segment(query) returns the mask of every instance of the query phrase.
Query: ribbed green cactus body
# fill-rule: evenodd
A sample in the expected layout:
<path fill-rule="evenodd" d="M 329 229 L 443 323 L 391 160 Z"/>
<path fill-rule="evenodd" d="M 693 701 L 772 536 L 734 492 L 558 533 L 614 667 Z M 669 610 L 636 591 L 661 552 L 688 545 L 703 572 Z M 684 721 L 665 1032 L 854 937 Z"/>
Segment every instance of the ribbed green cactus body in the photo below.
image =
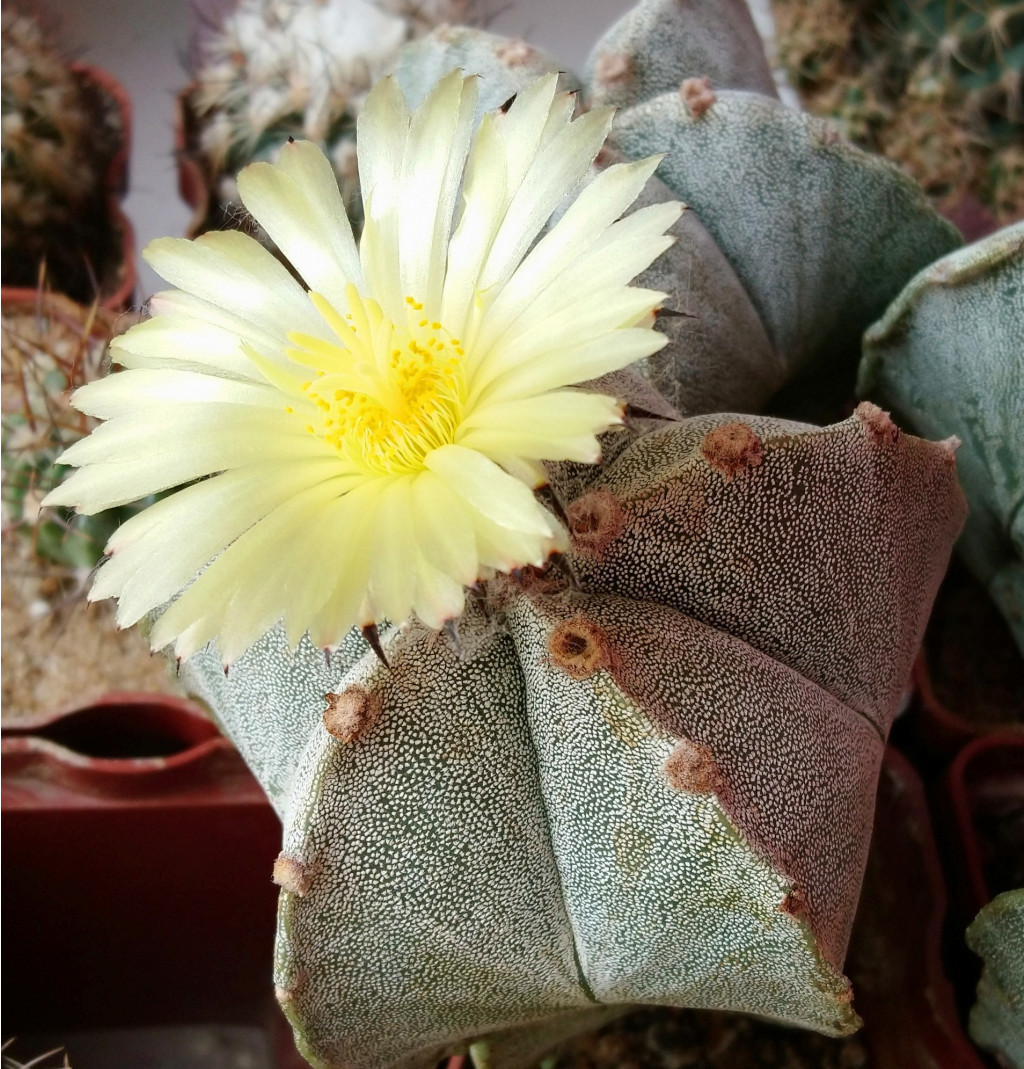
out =
<path fill-rule="evenodd" d="M 969 1027 L 971 1036 L 980 1046 L 999 1055 L 1006 1064 L 1018 1069 L 1024 1066 L 1024 888 L 1001 893 L 981 910 L 966 932 L 966 940 L 971 949 L 983 959 L 984 966 L 977 990 L 977 1001 L 970 1012 Z"/>
<path fill-rule="evenodd" d="M 561 71 L 559 86 L 561 91 L 574 91 L 580 88 L 580 82 L 548 54 L 521 40 L 509 38 L 467 26 L 442 26 L 424 37 L 405 46 L 400 54 L 394 73 L 411 108 L 418 106 L 441 77 L 457 66 L 469 74 L 480 74 L 477 116 L 500 107 L 521 90 L 544 74 Z"/>
<path fill-rule="evenodd" d="M 761 319 L 731 264 L 693 211 L 686 211 L 669 232 L 678 240 L 637 279 L 640 285 L 666 293 L 665 306 L 682 315 L 661 317 L 657 327 L 671 339 L 667 347 L 637 363 L 636 368 L 683 416 L 716 411 L 757 412 L 785 382 L 790 369 L 770 341 Z M 652 178 L 634 205 L 635 209 L 675 199 L 671 190 L 657 178 Z"/>
<path fill-rule="evenodd" d="M 636 425 L 603 469 L 559 466 L 551 484 L 566 509 L 578 588 L 554 571 L 495 581 L 460 624 L 459 638 L 418 630 L 385 633 L 386 669 L 352 637 L 327 660 L 304 643 L 291 663 L 279 633 L 271 633 L 224 673 L 214 648 L 188 662 L 182 676 L 236 738 L 285 819 L 276 975 L 279 996 L 307 1056 L 318 1066 L 427 1066 L 470 1043 L 480 1065 L 525 1066 L 562 1034 L 597 1024 L 634 1003 L 739 1009 L 836 1035 L 857 1027 L 841 967 L 867 848 L 876 778 L 885 736 L 963 509 L 948 449 L 900 435 L 880 411 L 866 405 L 848 422 L 826 429 L 730 415 Z M 326 733 L 320 715 L 339 696 L 361 712 L 362 730 L 345 742 Z"/>
<path fill-rule="evenodd" d="M 922 434 L 956 434 L 963 442 L 956 459 L 972 510 L 958 547 L 974 572 L 993 594 L 1024 650 L 1024 348 L 1024 223 L 1009 227 L 934 264 L 911 281 L 882 319 L 867 332 L 859 386 L 861 393 L 876 397 Z"/>
<path fill-rule="evenodd" d="M 848 373 L 859 353 L 859 336 L 918 270 L 960 244 L 955 229 L 937 215 L 916 186 L 893 166 L 840 141 L 828 125 L 758 94 L 722 90 L 707 109 L 695 117 L 679 92 L 666 93 L 618 113 L 612 139 L 631 158 L 666 152 L 657 175 L 692 208 L 734 268 L 763 321 L 770 340 L 793 374 L 816 361 Z"/>
<path fill-rule="evenodd" d="M 685 78 L 706 77 L 719 86 L 757 92 L 773 97 L 777 96 L 774 80 L 746 0 L 642 0 L 603 35 L 588 59 L 585 75 L 590 106 L 609 104 L 619 107 L 633 105 L 666 92 L 676 91 Z"/>

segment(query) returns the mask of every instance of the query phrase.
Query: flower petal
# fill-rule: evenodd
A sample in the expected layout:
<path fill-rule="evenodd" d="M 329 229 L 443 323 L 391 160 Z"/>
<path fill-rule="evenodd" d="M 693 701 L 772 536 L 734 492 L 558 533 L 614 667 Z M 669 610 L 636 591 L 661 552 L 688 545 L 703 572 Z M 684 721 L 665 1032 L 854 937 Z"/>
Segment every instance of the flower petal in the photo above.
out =
<path fill-rule="evenodd" d="M 399 248 L 403 294 L 414 296 L 435 316 L 439 310 L 447 260 L 447 245 L 457 193 L 460 187 L 473 126 L 477 96 L 476 78 L 464 78 L 460 70 L 453 70 L 435 86 L 424 103 L 412 117 L 402 170 L 399 215 Z M 399 315 L 396 308 L 390 315 Z"/>
<path fill-rule="evenodd" d="M 90 416 L 106 420 L 122 416 L 141 415 L 141 410 L 151 406 L 161 411 L 164 405 L 182 403 L 207 403 L 240 404 L 279 410 L 282 406 L 280 393 L 266 384 L 246 382 L 175 369 L 144 369 L 128 371 L 89 383 L 76 390 L 72 398 L 73 407 Z"/>
<path fill-rule="evenodd" d="M 118 596 L 118 625 L 125 628 L 170 599 L 193 579 L 199 570 L 261 518 L 295 494 L 337 476 L 337 465 L 332 457 L 299 464 L 292 462 L 250 465 L 199 482 L 155 503 L 142 513 L 128 519 L 113 535 L 107 547 L 110 557 L 100 568 L 89 596 L 91 600 Z"/>
<path fill-rule="evenodd" d="M 559 276 L 597 243 L 605 232 L 636 198 L 657 167 L 661 157 L 653 157 L 634 163 L 613 166 L 602 172 L 577 198 L 554 227 L 545 234 L 519 265 L 488 311 L 486 324 L 473 340 L 483 353 L 527 310 L 538 295 L 546 291 L 557 292 Z M 682 209 L 681 204 L 676 211 L 676 219 Z"/>
<path fill-rule="evenodd" d="M 296 141 L 283 145 L 277 165 L 256 161 L 238 174 L 239 193 L 244 204 L 311 288 L 325 294 L 337 307 L 345 309 L 345 286 L 349 283 L 362 287 L 362 271 L 351 229 L 334 173 L 322 152 L 310 141 Z"/>
<path fill-rule="evenodd" d="M 388 76 L 376 84 L 369 94 L 357 120 L 357 150 L 364 205 L 364 227 L 359 249 L 367 289 L 382 306 L 394 315 L 402 303 L 401 278 L 399 255 L 399 217 L 402 169 L 410 123 L 410 115 L 403 95 L 394 77 Z"/>
<path fill-rule="evenodd" d="M 137 324 L 124 334 L 112 340 L 110 347 L 112 362 L 127 368 L 160 368 L 170 366 L 251 381 L 263 381 L 244 353 L 238 335 L 200 320 L 174 313 L 167 313 Z"/>
<path fill-rule="evenodd" d="M 506 282 L 543 226 L 568 192 L 578 185 L 599 151 L 611 126 L 612 109 L 603 108 L 588 112 L 560 131 L 538 153 L 511 200 L 481 273 L 479 286 L 483 290 Z"/>
<path fill-rule="evenodd" d="M 88 437 L 75 444 L 57 462 L 85 466 L 48 494 L 43 504 L 74 506 L 80 513 L 91 514 L 134 501 L 205 476 L 245 464 L 278 460 L 304 461 L 325 455 L 327 448 L 322 440 L 302 431 L 294 419 L 286 415 L 228 405 L 176 406 L 169 419 L 120 420 L 103 424 Z"/>
<path fill-rule="evenodd" d="M 425 459 L 425 466 L 437 475 L 460 497 L 466 500 L 490 522 L 499 526 L 529 534 L 550 537 L 554 534 L 555 528 L 528 488 L 502 470 L 486 457 L 458 445 L 447 445 L 431 452 Z"/>
<path fill-rule="evenodd" d="M 529 398 L 498 402 L 479 407 L 460 427 L 459 444 L 464 448 L 490 455 L 510 454 L 523 458 L 594 463 L 601 457 L 596 435 L 621 422 L 621 405 L 612 398 L 599 394 L 564 390 Z"/>
<path fill-rule="evenodd" d="M 182 290 L 222 308 L 231 314 L 253 323 L 272 337 L 284 341 L 286 330 L 301 330 L 314 334 L 323 334 L 323 324 L 309 304 L 304 291 L 283 265 L 254 239 L 236 231 L 217 231 L 204 234 L 193 241 L 175 238 L 160 238 L 149 243 L 143 253 L 148 263 L 168 281 Z"/>

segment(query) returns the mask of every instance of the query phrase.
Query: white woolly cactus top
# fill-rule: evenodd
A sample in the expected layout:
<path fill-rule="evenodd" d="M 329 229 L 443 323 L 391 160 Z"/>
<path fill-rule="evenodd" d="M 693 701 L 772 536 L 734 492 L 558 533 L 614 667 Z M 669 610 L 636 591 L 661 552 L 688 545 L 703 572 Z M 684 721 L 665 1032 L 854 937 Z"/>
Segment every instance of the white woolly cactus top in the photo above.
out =
<path fill-rule="evenodd" d="M 299 117 L 301 125 L 295 134 L 324 145 L 330 140 L 331 128 L 344 114 L 357 114 L 372 83 L 391 67 L 401 46 L 416 33 L 461 14 L 466 0 L 388 0 L 382 3 L 371 0 L 241 0 L 219 29 L 202 39 L 194 103 L 199 114 L 209 116 L 201 135 L 201 147 L 219 168 L 238 147 L 249 158 L 264 132 L 291 117 Z M 352 153 L 342 150 L 343 159 L 332 160 L 340 174 L 346 173 Z"/>

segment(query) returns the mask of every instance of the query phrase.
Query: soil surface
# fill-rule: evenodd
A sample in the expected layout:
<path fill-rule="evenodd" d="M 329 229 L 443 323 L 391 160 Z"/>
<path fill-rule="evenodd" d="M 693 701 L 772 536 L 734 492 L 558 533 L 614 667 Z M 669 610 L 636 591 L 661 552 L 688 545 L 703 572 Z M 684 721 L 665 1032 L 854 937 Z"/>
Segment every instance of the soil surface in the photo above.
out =
<path fill-rule="evenodd" d="M 115 627 L 113 602 L 90 605 L 85 599 L 84 582 L 71 573 L 62 574 L 35 561 L 29 544 L 22 539 L 7 537 L 2 542 L 2 696 L 2 713 L 4 724 L 39 714 L 82 706 L 111 691 L 138 691 L 181 694 L 164 657 L 150 654 L 147 642 L 136 629 L 120 631 Z"/>
<path fill-rule="evenodd" d="M 864 1041 L 857 1036 L 839 1040 L 804 1031 L 781 1027 L 737 1014 L 716 1012 L 649 1008 L 629 1015 L 594 1034 L 577 1039 L 554 1063 L 555 1069 L 769 1069 L 866 1069 L 872 1064 Z"/>

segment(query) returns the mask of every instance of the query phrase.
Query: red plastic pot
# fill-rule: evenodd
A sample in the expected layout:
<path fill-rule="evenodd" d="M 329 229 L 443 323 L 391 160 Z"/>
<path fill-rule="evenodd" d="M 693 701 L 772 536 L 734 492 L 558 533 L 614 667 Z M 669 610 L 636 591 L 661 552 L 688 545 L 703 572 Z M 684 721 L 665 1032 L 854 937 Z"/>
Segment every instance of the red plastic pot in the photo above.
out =
<path fill-rule="evenodd" d="M 865 1022 L 864 1039 L 872 1054 L 871 1065 L 877 1069 L 985 1069 L 986 1062 L 964 1034 L 952 987 L 943 968 L 942 939 L 947 902 L 946 891 L 923 785 L 911 763 L 892 747 L 887 747 L 881 773 L 871 849 L 846 967 L 854 987 L 856 1008 Z"/>
<path fill-rule="evenodd" d="M 2 741 L 3 907 L 6 924 L 2 955 L 8 982 L 4 1004 L 6 1034 L 206 1022 L 263 1023 L 272 985 L 272 954 L 277 892 L 269 877 L 280 843 L 280 823 L 237 752 L 206 717 L 184 700 L 152 694 L 112 694 L 91 706 L 5 728 Z"/>
<path fill-rule="evenodd" d="M 964 929 L 981 908 L 999 893 L 1024 885 L 1024 735 L 1016 732 L 1004 732 L 975 739 L 961 751 L 951 765 L 940 792 L 936 792 L 936 807 L 944 837 L 957 923 Z"/>

